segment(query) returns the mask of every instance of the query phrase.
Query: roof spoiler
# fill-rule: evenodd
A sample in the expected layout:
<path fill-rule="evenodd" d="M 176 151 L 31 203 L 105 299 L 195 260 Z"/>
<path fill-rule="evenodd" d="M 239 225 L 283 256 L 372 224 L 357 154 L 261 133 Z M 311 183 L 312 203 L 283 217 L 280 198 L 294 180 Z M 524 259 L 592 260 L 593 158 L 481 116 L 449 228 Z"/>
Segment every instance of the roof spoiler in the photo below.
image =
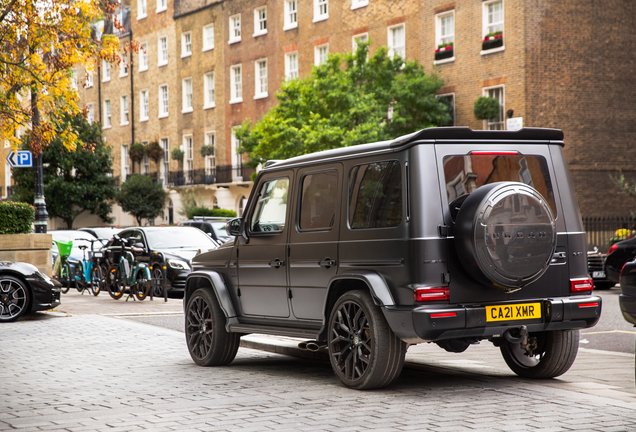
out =
<path fill-rule="evenodd" d="M 391 148 L 396 148 L 404 146 L 415 141 L 424 140 L 430 140 L 434 141 L 443 140 L 521 140 L 526 141 L 530 140 L 553 141 L 562 141 L 564 137 L 563 133 L 560 129 L 537 128 L 525 128 L 515 131 L 507 131 L 473 130 L 468 127 L 440 127 L 424 129 L 414 133 L 400 137 L 392 141 L 390 145 Z"/>

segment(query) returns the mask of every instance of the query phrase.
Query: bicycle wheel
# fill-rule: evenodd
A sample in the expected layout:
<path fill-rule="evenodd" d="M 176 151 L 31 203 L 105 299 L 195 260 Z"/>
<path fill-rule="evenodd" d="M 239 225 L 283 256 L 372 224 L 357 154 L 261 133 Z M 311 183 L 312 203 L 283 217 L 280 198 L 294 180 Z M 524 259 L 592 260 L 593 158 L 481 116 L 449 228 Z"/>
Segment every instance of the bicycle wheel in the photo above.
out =
<path fill-rule="evenodd" d="M 70 268 L 69 264 L 65 262 L 61 265 L 59 279 L 60 277 L 60 282 L 63 288 L 62 289 L 62 293 L 66 294 L 69 290 L 71 287 L 71 275 Z"/>
<path fill-rule="evenodd" d="M 136 282 L 133 288 L 133 294 L 139 301 L 143 301 L 147 296 L 150 290 L 151 285 L 151 281 L 147 278 L 144 270 L 140 269 L 137 274 Z"/>
<path fill-rule="evenodd" d="M 107 287 L 109 294 L 112 298 L 116 300 L 120 299 L 123 295 L 125 291 L 125 283 L 121 270 L 119 266 L 111 266 L 108 271 L 107 282 Z"/>
<path fill-rule="evenodd" d="M 84 270 L 82 262 L 77 262 L 74 269 L 73 278 L 77 291 L 81 293 L 87 288 L 86 283 L 84 277 Z"/>
<path fill-rule="evenodd" d="M 98 296 L 101 291 L 105 288 L 105 281 L 102 275 L 100 266 L 96 265 L 91 269 L 91 279 L 90 284 L 91 290 L 94 296 Z"/>

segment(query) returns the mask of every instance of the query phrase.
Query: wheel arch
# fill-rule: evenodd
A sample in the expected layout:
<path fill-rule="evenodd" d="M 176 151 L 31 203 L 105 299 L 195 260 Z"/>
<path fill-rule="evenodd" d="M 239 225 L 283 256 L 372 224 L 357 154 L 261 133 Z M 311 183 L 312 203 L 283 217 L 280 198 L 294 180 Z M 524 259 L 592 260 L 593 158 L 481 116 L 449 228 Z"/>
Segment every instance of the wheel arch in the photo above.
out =
<path fill-rule="evenodd" d="M 376 272 L 362 270 L 358 271 L 345 273 L 334 276 L 329 282 L 327 292 L 323 306 L 323 324 L 318 334 L 318 340 L 327 340 L 327 329 L 331 311 L 336 302 L 344 293 L 354 290 L 364 290 L 369 292 L 374 302 L 378 306 L 390 306 L 395 305 L 395 301 L 387 283 L 381 275 Z"/>
<path fill-rule="evenodd" d="M 187 277 L 184 295 L 184 311 L 187 306 L 188 301 L 191 295 L 199 288 L 207 288 L 212 289 L 223 312 L 227 320 L 228 324 L 233 323 L 237 315 L 228 289 L 221 274 L 216 271 L 203 271 L 191 272 Z"/>
<path fill-rule="evenodd" d="M 31 311 L 33 304 L 34 298 L 33 300 L 34 295 L 33 290 L 30 284 L 26 278 L 22 273 L 10 270 L 0 270 L 0 276 L 10 276 L 14 277 L 18 279 L 23 283 L 24 283 L 26 287 L 29 291 L 29 297 L 27 307 L 27 312 Z"/>

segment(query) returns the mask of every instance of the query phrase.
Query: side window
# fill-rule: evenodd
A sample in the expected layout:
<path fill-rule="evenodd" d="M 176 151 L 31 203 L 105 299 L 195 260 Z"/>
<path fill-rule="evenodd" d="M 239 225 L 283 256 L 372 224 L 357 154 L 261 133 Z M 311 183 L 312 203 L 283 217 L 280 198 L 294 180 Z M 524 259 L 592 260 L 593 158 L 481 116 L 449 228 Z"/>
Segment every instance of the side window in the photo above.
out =
<path fill-rule="evenodd" d="M 302 181 L 302 191 L 300 209 L 300 215 L 299 228 L 302 230 L 322 230 L 331 228 L 334 224 L 338 182 L 338 175 L 336 171 L 305 175 Z"/>
<path fill-rule="evenodd" d="M 289 178 L 280 178 L 278 179 L 270 180 L 263 183 L 260 189 L 257 201 L 250 225 L 251 231 L 255 233 L 262 232 L 274 233 L 283 231 L 285 226 L 286 218 L 286 213 L 288 198 Z"/>
<path fill-rule="evenodd" d="M 211 234 L 212 233 L 212 229 L 210 225 L 211 224 L 206 223 L 202 223 L 200 229 L 207 234 Z"/>
<path fill-rule="evenodd" d="M 401 164 L 397 161 L 387 161 L 356 166 L 351 170 L 349 188 L 349 223 L 351 229 L 374 228 L 394 227 L 401 224 L 403 211 L 402 200 L 402 189 Z"/>

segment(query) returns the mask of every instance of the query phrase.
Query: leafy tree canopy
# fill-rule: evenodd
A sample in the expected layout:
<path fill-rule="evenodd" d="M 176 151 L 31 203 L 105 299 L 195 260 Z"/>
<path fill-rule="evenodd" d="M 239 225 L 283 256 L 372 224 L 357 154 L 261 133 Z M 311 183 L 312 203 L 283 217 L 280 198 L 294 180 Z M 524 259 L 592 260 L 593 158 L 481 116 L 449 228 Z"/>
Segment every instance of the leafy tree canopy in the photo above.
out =
<path fill-rule="evenodd" d="M 133 215 L 136 219 L 140 227 L 143 219 L 153 219 L 159 216 L 162 212 L 164 208 L 167 194 L 162 185 L 153 181 L 150 177 L 143 175 L 132 175 L 122 184 L 116 195 L 116 201 L 124 211 Z"/>
<path fill-rule="evenodd" d="M 58 127 L 70 131 L 77 136 L 80 143 L 72 151 L 67 148 L 62 137 L 55 137 L 43 151 L 43 178 L 47 209 L 50 217 L 58 217 L 64 220 L 68 228 L 72 229 L 74 219 L 85 210 L 99 216 L 106 223 L 112 222 L 110 215 L 112 208 L 110 201 L 115 197 L 115 188 L 112 176 L 112 164 L 111 149 L 103 143 L 100 124 L 89 124 L 81 114 L 74 117 L 65 115 L 55 121 Z M 12 199 L 33 204 L 34 198 L 34 178 L 33 169 L 15 168 L 12 172 L 15 184 Z M 22 143 L 22 147 L 29 148 L 30 136 L 26 135 Z"/>
<path fill-rule="evenodd" d="M 277 96 L 279 103 L 254 125 L 247 119 L 235 132 L 241 143 L 240 151 L 247 152 L 253 166 L 271 159 L 282 159 L 323 150 L 391 139 L 425 128 L 446 124 L 450 119 L 446 106 L 435 97 L 443 81 L 435 75 L 427 75 L 421 65 L 414 60 L 405 61 L 401 57 L 388 58 L 388 48 L 382 46 L 367 60 L 369 48 L 368 43 L 360 43 L 356 53 L 330 54 L 326 62 L 312 70 L 309 76 L 284 82 Z"/>

